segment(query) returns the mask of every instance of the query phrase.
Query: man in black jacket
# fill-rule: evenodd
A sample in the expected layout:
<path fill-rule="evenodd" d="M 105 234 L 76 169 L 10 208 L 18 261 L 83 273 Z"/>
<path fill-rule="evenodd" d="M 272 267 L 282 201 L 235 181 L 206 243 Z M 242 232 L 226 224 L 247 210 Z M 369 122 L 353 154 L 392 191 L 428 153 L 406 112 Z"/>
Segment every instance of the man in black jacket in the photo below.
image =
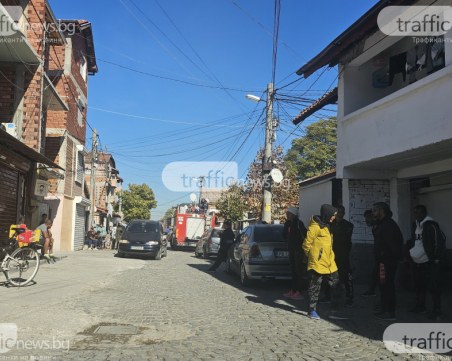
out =
<path fill-rule="evenodd" d="M 331 223 L 331 230 L 333 237 L 333 251 L 335 255 L 335 260 L 337 265 L 340 282 L 344 285 L 346 292 L 346 307 L 351 307 L 353 303 L 354 292 L 353 287 L 353 280 L 351 272 L 350 258 L 350 254 L 352 246 L 352 236 L 354 227 L 352 223 L 344 219 L 345 209 L 342 205 L 337 207 L 338 210 L 335 221 Z"/>
<path fill-rule="evenodd" d="M 372 211 L 376 224 L 374 232 L 375 240 L 375 253 L 376 259 L 379 264 L 380 276 L 381 311 L 375 315 L 377 318 L 385 320 L 395 320 L 396 295 L 395 284 L 395 276 L 398 264 L 402 258 L 403 252 L 403 237 L 400 229 L 396 222 L 392 219 L 392 213 L 388 204 L 383 202 L 374 203 Z"/>
<path fill-rule="evenodd" d="M 235 235 L 231 227 L 232 226 L 230 221 L 225 221 L 223 224 L 223 230 L 220 235 L 220 247 L 215 263 L 206 271 L 213 272 L 218 268 L 222 262 L 226 262 L 228 255 L 228 250 L 230 246 L 234 241 Z"/>
<path fill-rule="evenodd" d="M 306 237 L 307 230 L 304 224 L 298 217 L 298 211 L 300 210 L 296 207 L 289 207 L 286 215 L 287 219 L 284 225 L 283 236 L 288 242 L 289 256 L 289 260 L 291 268 L 292 280 L 291 290 L 283 295 L 286 297 L 296 300 L 300 300 L 302 296 L 301 295 L 302 290 L 308 286 L 304 284 L 304 277 L 307 272 L 307 267 L 306 263 L 303 263 L 304 254 L 301 247 L 303 242 Z"/>
<path fill-rule="evenodd" d="M 433 310 L 429 317 L 435 319 L 441 317 L 441 280 L 440 263 L 445 254 L 445 239 L 437 222 L 427 215 L 427 208 L 423 205 L 419 205 L 414 208 L 415 223 L 412 228 L 412 236 L 407 245 L 410 257 L 413 262 L 414 279 L 416 294 L 416 306 L 410 311 L 416 313 L 422 313 L 426 311 L 426 297 L 427 289 L 429 289 L 432 295 L 433 305 Z"/>

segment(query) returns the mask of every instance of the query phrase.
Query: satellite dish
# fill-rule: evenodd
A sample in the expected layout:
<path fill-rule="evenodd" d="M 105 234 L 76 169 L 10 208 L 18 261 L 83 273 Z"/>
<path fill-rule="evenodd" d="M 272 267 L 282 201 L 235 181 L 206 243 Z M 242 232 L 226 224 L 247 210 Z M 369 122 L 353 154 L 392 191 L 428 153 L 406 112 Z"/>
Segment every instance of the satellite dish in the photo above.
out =
<path fill-rule="evenodd" d="M 197 200 L 197 197 L 195 193 L 191 193 L 190 195 L 190 199 L 193 203 L 194 202 Z"/>
<path fill-rule="evenodd" d="M 282 173 L 279 169 L 275 168 L 271 170 L 270 175 L 274 182 L 276 183 L 280 183 L 283 179 L 284 178 Z"/>

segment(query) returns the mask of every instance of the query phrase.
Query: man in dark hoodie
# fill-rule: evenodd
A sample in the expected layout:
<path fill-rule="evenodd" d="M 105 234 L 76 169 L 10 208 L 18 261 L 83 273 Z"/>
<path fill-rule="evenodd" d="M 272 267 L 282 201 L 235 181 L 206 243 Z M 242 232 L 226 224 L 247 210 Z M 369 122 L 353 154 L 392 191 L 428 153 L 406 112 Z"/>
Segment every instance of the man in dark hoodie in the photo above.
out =
<path fill-rule="evenodd" d="M 372 210 L 375 221 L 374 238 L 375 236 L 375 253 L 376 259 L 379 265 L 381 304 L 381 311 L 375 314 L 376 317 L 383 320 L 395 320 L 396 295 L 395 284 L 395 276 L 398 264 L 403 255 L 403 237 L 400 229 L 396 222 L 392 219 L 392 213 L 388 204 L 383 202 L 374 203 Z"/>
<path fill-rule="evenodd" d="M 316 308 L 320 292 L 322 281 L 325 280 L 335 290 L 339 280 L 338 275 L 338 271 L 333 250 L 333 241 L 330 229 L 330 224 L 335 220 L 337 209 L 325 203 L 321 208 L 321 212 L 320 216 L 313 216 L 310 223 L 307 234 L 302 246 L 303 250 L 308 258 L 308 268 L 311 278 L 308 292 L 309 298 L 309 311 L 308 316 L 312 319 L 321 319 L 317 313 Z"/>
<path fill-rule="evenodd" d="M 290 207 L 287 211 L 287 219 L 284 225 L 283 236 L 288 241 L 289 259 L 291 267 L 292 279 L 292 283 L 291 290 L 283 295 L 286 297 L 296 300 L 300 300 L 303 287 L 303 278 L 306 271 L 306 266 L 303 262 L 303 253 L 301 247 L 302 243 L 306 236 L 307 231 L 305 226 L 302 221 L 298 217 L 298 207 Z"/>
<path fill-rule="evenodd" d="M 354 225 L 350 222 L 344 219 L 345 211 L 345 207 L 341 205 L 336 208 L 338 209 L 335 221 L 331 225 L 331 231 L 333 235 L 333 249 L 335 256 L 335 260 L 338 267 L 339 280 L 344 284 L 346 292 L 346 307 L 351 307 L 353 304 L 354 291 L 350 260 L 350 256 L 352 245 L 352 237 Z"/>
<path fill-rule="evenodd" d="M 232 229 L 232 225 L 231 221 L 226 220 L 223 224 L 223 229 L 220 234 L 220 248 L 215 263 L 206 271 L 210 272 L 214 272 L 219 267 L 222 262 L 226 262 L 227 260 L 229 247 L 234 241 L 235 235 Z"/>
<path fill-rule="evenodd" d="M 445 253 L 445 239 L 437 222 L 427 215 L 427 208 L 423 205 L 419 205 L 414 208 L 415 223 L 412 228 L 412 236 L 407 245 L 410 257 L 413 262 L 414 279 L 416 294 L 416 306 L 410 311 L 416 313 L 421 313 L 426 312 L 426 297 L 427 289 L 429 289 L 432 295 L 433 305 L 433 310 L 429 316 L 432 320 L 441 317 L 441 280 L 440 263 L 444 257 Z"/>

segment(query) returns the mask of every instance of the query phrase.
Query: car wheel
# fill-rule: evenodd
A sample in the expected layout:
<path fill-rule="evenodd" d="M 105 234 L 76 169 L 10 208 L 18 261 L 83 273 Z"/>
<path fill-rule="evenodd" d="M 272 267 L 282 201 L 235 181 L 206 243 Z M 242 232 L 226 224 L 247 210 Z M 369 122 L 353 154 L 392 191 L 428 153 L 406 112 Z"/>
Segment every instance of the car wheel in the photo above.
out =
<path fill-rule="evenodd" d="M 162 256 L 162 253 L 160 249 L 157 254 L 154 258 L 156 260 L 161 260 Z"/>
<path fill-rule="evenodd" d="M 243 262 L 242 260 L 240 267 L 240 280 L 242 285 L 246 287 L 247 285 L 248 287 L 251 283 L 251 282 L 246 273 L 246 270 Z"/>

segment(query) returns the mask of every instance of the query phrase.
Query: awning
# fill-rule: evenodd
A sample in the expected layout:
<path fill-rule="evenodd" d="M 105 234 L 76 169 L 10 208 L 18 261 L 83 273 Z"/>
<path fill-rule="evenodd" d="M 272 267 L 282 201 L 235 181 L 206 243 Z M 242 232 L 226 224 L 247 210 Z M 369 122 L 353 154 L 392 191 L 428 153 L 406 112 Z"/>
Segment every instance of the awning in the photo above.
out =
<path fill-rule="evenodd" d="M 297 125 L 308 117 L 313 114 L 327 105 L 336 103 L 338 99 L 338 89 L 337 87 L 332 90 L 326 93 L 312 104 L 308 107 L 303 110 L 299 115 L 291 121 L 296 125 Z"/>
<path fill-rule="evenodd" d="M 43 101 L 43 105 L 46 109 L 56 111 L 69 111 L 68 105 L 65 102 L 60 95 L 47 75 L 44 72 L 44 86 Z"/>
<path fill-rule="evenodd" d="M 0 145 L 7 147 L 11 151 L 19 154 L 26 158 L 35 162 L 42 163 L 52 168 L 58 168 L 64 170 L 64 169 L 40 153 L 34 150 L 23 143 L 3 130 L 0 129 Z"/>
<path fill-rule="evenodd" d="M 35 50 L 20 29 L 16 30 L 18 25 L 16 25 L 15 18 L 19 18 L 22 14 L 22 8 L 17 6 L 7 6 L 6 8 L 0 4 L 0 17 L 2 20 L 2 29 L 10 29 L 3 31 L 0 37 L 0 62 L 6 62 L 25 63 L 33 65 L 40 65 L 40 58 Z M 17 15 L 13 11 L 17 9 Z M 8 11 L 12 11 L 11 15 Z"/>

